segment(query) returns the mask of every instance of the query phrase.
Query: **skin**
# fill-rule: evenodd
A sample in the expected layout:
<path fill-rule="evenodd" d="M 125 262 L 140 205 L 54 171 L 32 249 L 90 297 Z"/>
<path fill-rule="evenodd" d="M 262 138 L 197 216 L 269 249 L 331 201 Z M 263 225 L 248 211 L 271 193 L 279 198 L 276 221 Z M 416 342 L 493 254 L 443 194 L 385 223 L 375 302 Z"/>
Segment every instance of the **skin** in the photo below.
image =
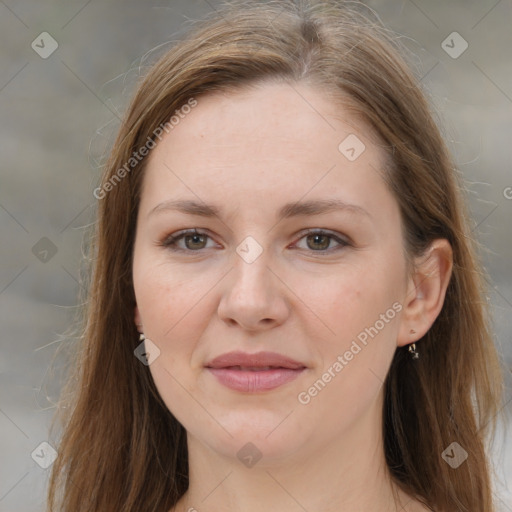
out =
<path fill-rule="evenodd" d="M 187 430 L 191 484 L 175 511 L 324 511 L 427 511 L 417 500 L 397 490 L 396 501 L 384 457 L 381 430 L 383 383 L 396 349 L 420 339 L 440 313 L 451 271 L 451 248 L 446 240 L 436 240 L 413 274 L 407 272 L 398 205 L 379 173 L 384 156 L 367 126 L 328 100 L 323 92 L 305 84 L 264 84 L 234 92 L 219 92 L 198 98 L 198 105 L 152 150 L 145 173 L 134 248 L 133 276 L 136 299 L 135 322 L 161 353 L 148 368 L 167 407 Z M 274 390 L 250 394 L 224 388 L 203 366 L 214 357 L 231 350 L 280 352 L 308 366 L 298 378 Z M 366 328 L 373 325 L 396 302 L 402 308 L 307 405 L 298 402 L 298 394 L 308 390 Z M 312 216 L 299 216 L 278 221 L 277 212 L 287 202 L 336 198 L 363 208 L 368 214 L 339 210 Z M 217 205 L 221 214 L 208 218 L 163 208 L 152 212 L 158 204 L 174 199 L 188 199 Z M 184 252 L 175 252 L 161 244 L 171 234 L 195 227 L 209 237 L 177 241 Z M 350 162 L 337 148 L 349 134 L 355 134 L 367 147 L 358 158 Z M 235 250 L 248 235 L 258 242 L 263 252 L 249 264 Z M 236 453 L 250 441 L 263 456 L 253 467 L 244 466 Z M 332 238 L 307 237 L 307 229 L 322 229 L 351 242 L 343 246 Z"/>

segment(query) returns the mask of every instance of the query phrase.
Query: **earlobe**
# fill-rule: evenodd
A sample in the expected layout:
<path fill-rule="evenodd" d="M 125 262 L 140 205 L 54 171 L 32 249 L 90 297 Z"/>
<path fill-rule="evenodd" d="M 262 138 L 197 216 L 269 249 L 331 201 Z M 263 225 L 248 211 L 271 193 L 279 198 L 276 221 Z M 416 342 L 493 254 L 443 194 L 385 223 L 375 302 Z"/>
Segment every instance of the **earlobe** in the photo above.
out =
<path fill-rule="evenodd" d="M 415 342 L 426 334 L 438 316 L 443 306 L 446 293 L 451 276 L 453 264 L 453 255 L 450 243 L 445 239 L 437 239 L 432 242 L 430 249 L 415 261 L 415 269 L 409 280 L 408 289 L 404 302 L 403 312 L 397 342 L 398 346 L 403 346 Z"/>

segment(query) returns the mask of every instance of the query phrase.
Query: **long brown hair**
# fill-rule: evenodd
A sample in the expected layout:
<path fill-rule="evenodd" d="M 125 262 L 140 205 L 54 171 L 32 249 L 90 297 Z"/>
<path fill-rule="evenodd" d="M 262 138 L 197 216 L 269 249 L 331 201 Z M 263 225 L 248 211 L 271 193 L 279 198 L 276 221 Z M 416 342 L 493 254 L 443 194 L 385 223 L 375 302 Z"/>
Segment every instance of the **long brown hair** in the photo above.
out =
<path fill-rule="evenodd" d="M 386 380 L 383 422 L 386 459 L 393 479 L 400 488 L 437 512 L 468 511 L 493 512 L 491 473 L 485 445 L 488 434 L 493 434 L 502 396 L 502 374 L 490 331 L 484 283 L 462 196 L 462 185 L 417 80 L 401 55 L 395 38 L 354 1 L 233 1 L 202 20 L 149 70 L 128 108 L 103 174 L 95 231 L 91 250 L 93 269 L 76 362 L 62 400 L 63 431 L 49 489 L 49 511 L 83 512 L 127 511 L 167 511 L 180 499 L 188 487 L 188 463 L 185 431 L 160 398 L 147 368 L 132 354 L 139 341 L 133 317 L 135 301 L 132 279 L 132 254 L 141 185 L 146 159 L 126 168 L 134 153 L 155 138 L 155 130 L 166 123 L 186 103 L 212 91 L 229 90 L 267 80 L 308 83 L 329 93 L 374 128 L 390 158 L 383 174 L 401 209 L 405 249 L 410 260 L 423 252 L 435 238 L 445 238 L 452 244 L 454 265 L 443 308 L 429 332 L 420 340 L 421 359 L 412 363 L 403 347 L 397 349 Z M 442 451 L 455 441 L 469 454 L 467 460 L 455 470 L 443 460 Z"/>

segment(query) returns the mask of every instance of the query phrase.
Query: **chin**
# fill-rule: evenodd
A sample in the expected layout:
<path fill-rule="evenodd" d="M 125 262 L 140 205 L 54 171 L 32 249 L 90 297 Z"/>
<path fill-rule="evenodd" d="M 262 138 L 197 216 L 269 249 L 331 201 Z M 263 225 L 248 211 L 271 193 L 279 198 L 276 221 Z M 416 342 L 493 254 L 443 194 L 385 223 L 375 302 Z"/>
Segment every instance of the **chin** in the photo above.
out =
<path fill-rule="evenodd" d="M 292 425 L 291 418 L 286 418 L 290 411 L 283 413 L 273 413 L 267 410 L 256 409 L 250 412 L 231 412 L 228 417 L 219 417 L 219 421 L 226 431 L 219 432 L 218 427 L 215 431 L 217 435 L 213 436 L 211 430 L 206 431 L 196 431 L 193 435 L 216 452 L 229 459 L 236 457 L 248 467 L 252 467 L 250 463 L 256 464 L 260 468 L 269 468 L 287 462 L 303 447 L 306 440 L 305 432 Z"/>

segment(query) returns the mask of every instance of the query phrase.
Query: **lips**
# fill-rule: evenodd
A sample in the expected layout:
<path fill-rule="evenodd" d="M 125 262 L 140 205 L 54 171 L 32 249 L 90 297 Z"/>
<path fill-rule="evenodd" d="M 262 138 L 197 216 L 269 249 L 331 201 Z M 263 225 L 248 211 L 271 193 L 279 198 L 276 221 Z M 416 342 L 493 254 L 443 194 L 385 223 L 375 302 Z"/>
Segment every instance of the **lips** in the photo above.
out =
<path fill-rule="evenodd" d="M 269 391 L 287 383 L 298 377 L 307 368 L 304 364 L 277 353 L 269 352 L 261 352 L 252 354 L 241 352 L 232 352 L 216 357 L 204 366 L 222 385 L 234 390 L 247 393 Z"/>
<path fill-rule="evenodd" d="M 240 366 L 230 366 L 225 368 L 233 370 L 254 371 L 266 371 L 272 369 L 281 368 L 283 367 L 275 366 L 254 367 Z"/>
<path fill-rule="evenodd" d="M 282 368 L 295 370 L 307 367 L 304 364 L 277 353 L 271 352 L 260 352 L 252 354 L 238 351 L 223 354 L 215 358 L 205 365 L 207 368 L 228 368 L 251 371 L 259 371 L 271 369 Z"/>

